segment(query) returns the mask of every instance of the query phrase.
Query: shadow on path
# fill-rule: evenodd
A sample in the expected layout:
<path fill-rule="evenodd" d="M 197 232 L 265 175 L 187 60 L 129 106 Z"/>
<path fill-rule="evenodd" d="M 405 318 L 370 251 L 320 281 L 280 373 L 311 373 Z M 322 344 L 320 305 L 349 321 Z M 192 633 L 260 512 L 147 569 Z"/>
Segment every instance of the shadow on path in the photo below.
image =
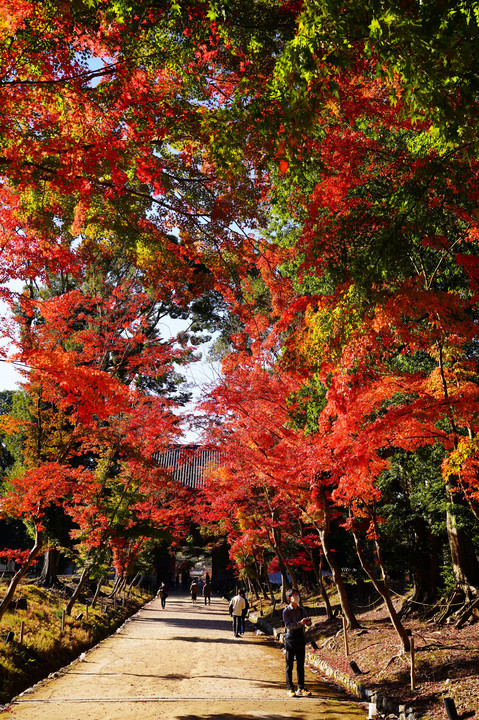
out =
<path fill-rule="evenodd" d="M 210 712 L 212 713 L 178 715 L 176 720 L 239 720 L 239 714 L 219 712 Z M 265 710 L 260 715 L 257 711 L 241 713 L 241 720 L 285 720 L 284 713 L 279 714 Z M 288 717 L 295 720 L 311 720 L 311 714 L 304 711 L 299 708 L 291 707 L 291 711 L 288 713 Z M 321 720 L 338 720 L 340 716 L 346 718 L 346 716 L 341 716 L 336 712 L 329 712 L 322 709 Z M 311 702 L 303 699 L 294 700 L 290 700 L 292 706 L 296 702 Z M 352 715 L 348 713 L 347 717 L 352 719 Z M 364 711 L 361 716 L 364 717 Z"/>
<path fill-rule="evenodd" d="M 232 626 L 232 622 L 229 618 L 214 620 L 198 616 L 194 616 L 194 618 L 189 618 L 167 617 L 166 616 L 153 618 L 149 617 L 145 618 L 139 617 L 135 617 L 131 620 L 131 624 L 140 623 L 149 623 L 156 622 L 171 625 L 178 627 L 191 628 L 198 628 L 199 631 L 208 629 L 217 630 L 231 630 Z"/>
<path fill-rule="evenodd" d="M 244 638 L 236 638 L 233 636 L 230 638 L 200 638 L 189 636 L 176 636 L 170 639 L 177 641 L 182 641 L 195 643 L 218 644 L 236 644 L 238 647 L 242 645 L 251 644 L 256 644 L 253 640 L 250 641 Z"/>

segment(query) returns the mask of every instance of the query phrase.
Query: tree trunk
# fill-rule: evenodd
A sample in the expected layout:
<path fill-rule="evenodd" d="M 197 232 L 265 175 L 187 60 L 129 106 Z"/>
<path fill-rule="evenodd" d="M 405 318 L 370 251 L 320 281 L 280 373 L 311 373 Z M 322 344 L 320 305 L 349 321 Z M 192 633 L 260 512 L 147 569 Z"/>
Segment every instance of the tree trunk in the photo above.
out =
<path fill-rule="evenodd" d="M 318 562 L 314 552 L 305 542 L 303 545 L 307 553 L 310 558 L 313 570 L 320 593 L 326 609 L 326 614 L 329 621 L 333 618 L 333 613 L 329 598 L 325 588 L 322 576 L 322 568 Z"/>
<path fill-rule="evenodd" d="M 124 580 L 123 575 L 116 574 L 115 577 L 112 589 L 109 595 L 110 598 L 114 597 L 121 591 L 123 583 Z"/>
<path fill-rule="evenodd" d="M 281 587 L 281 600 L 283 603 L 287 603 L 286 593 L 290 586 L 289 580 L 288 578 L 286 569 L 280 561 L 280 570 L 282 582 Z"/>
<path fill-rule="evenodd" d="M 138 571 L 135 575 L 131 581 L 129 585 L 128 592 L 130 595 L 132 588 L 137 586 L 135 584 L 140 577 L 141 573 Z M 104 578 L 101 579 L 104 580 Z"/>
<path fill-rule="evenodd" d="M 268 575 L 266 562 L 263 555 L 262 566 L 270 595 L 270 597 L 273 607 L 273 612 L 276 608 L 276 600 L 270 580 Z"/>
<path fill-rule="evenodd" d="M 327 619 L 330 620 L 333 618 L 333 613 L 330 601 L 324 584 L 322 570 L 322 562 L 318 569 L 318 573 L 317 578 L 318 576 L 319 585 L 321 596 L 326 608 Z M 315 566 L 313 560 L 313 568 Z"/>
<path fill-rule="evenodd" d="M 394 607 L 387 579 L 378 544 L 376 542 L 377 550 L 377 559 L 382 575 L 382 580 L 379 580 L 368 565 L 357 533 L 353 529 L 353 535 L 359 560 L 363 569 L 370 579 L 374 587 L 384 600 L 390 616 L 391 621 L 400 639 L 404 652 L 410 651 L 410 644 L 409 637 Z"/>
<path fill-rule="evenodd" d="M 281 547 L 281 541 L 279 528 L 273 527 L 273 547 L 278 559 L 280 572 L 281 573 L 282 581 L 281 597 L 283 602 L 286 603 L 286 592 L 291 586 L 287 574 L 287 566 Z M 294 586 L 297 587 L 294 583 L 295 579 L 290 571 L 290 576 Z"/>
<path fill-rule="evenodd" d="M 256 571 L 256 576 L 259 587 L 259 589 L 262 593 L 265 600 L 269 599 L 268 598 L 268 595 L 265 588 L 264 583 L 261 582 L 261 566 L 255 558 L 254 560 Z"/>
<path fill-rule="evenodd" d="M 18 571 L 14 575 L 0 604 L 0 620 L 2 619 L 14 596 L 16 590 L 20 582 L 25 575 L 35 559 L 41 553 L 43 542 L 43 532 L 36 528 L 35 542 L 25 562 Z"/>
<path fill-rule="evenodd" d="M 95 607 L 101 587 L 105 579 L 105 576 L 102 576 L 98 581 L 93 598 L 91 603 L 92 607 Z"/>
<path fill-rule="evenodd" d="M 70 599 L 67 604 L 65 611 L 67 615 L 70 615 L 73 607 L 80 594 L 80 593 L 88 579 L 90 570 L 90 565 L 87 563 L 84 568 L 81 575 L 78 583 Z"/>
<path fill-rule="evenodd" d="M 347 594 L 345 584 L 341 572 L 329 543 L 330 515 L 330 510 L 324 486 L 320 485 L 318 489 L 324 515 L 323 527 L 319 527 L 315 526 L 321 541 L 324 556 L 331 570 L 334 582 L 339 596 L 342 612 L 350 629 L 359 629 L 360 625 L 355 616 L 351 608 Z"/>
<path fill-rule="evenodd" d="M 250 586 L 250 590 L 251 594 L 255 596 L 256 600 L 259 600 L 258 588 L 257 585 L 259 585 L 257 569 L 257 565 L 253 558 L 254 565 L 250 565 L 249 570 L 248 581 Z"/>
<path fill-rule="evenodd" d="M 358 629 L 361 627 L 354 614 L 350 605 L 344 581 L 339 567 L 329 544 L 329 540 L 327 533 L 320 531 L 320 537 L 325 558 L 331 570 L 333 580 L 337 590 L 341 606 L 342 612 L 347 621 L 349 629 Z"/>
<path fill-rule="evenodd" d="M 470 537 L 462 528 L 458 527 L 456 513 L 468 507 L 462 489 L 458 487 L 458 478 L 450 476 L 446 485 L 450 498 L 450 504 L 446 511 L 446 525 L 453 568 L 457 586 L 463 590 L 466 600 L 470 601 L 472 596 L 477 596 L 477 589 L 479 585 L 479 563 Z M 442 344 L 438 342 L 438 356 L 439 366 L 444 392 L 444 397 L 448 404 L 448 412 L 450 424 L 455 436 L 454 445 L 457 449 L 459 435 L 455 420 L 453 408 L 449 403 L 449 393 L 447 381 L 444 369 L 444 356 Z"/>
<path fill-rule="evenodd" d="M 304 527 L 303 523 L 300 523 L 301 536 L 303 539 L 303 546 L 309 557 L 315 578 L 326 609 L 326 616 L 329 620 L 333 620 L 333 613 L 326 588 L 324 587 L 322 567 L 322 563 L 318 563 L 316 555 L 313 548 L 309 546 L 307 542 L 304 542 Z"/>
<path fill-rule="evenodd" d="M 293 570 L 291 565 L 288 561 L 284 560 L 284 563 L 288 574 L 291 579 L 291 587 L 294 587 L 299 589 L 299 585 L 295 571 Z"/>
<path fill-rule="evenodd" d="M 412 599 L 413 602 L 429 605 L 435 601 L 440 577 L 441 554 L 442 546 L 440 538 L 432 533 L 425 519 L 422 517 L 417 516 L 414 521 L 413 529 L 415 542 L 414 543 L 413 563 L 412 570 L 413 574 L 414 592 Z"/>
<path fill-rule="evenodd" d="M 55 586 L 58 582 L 57 574 L 60 554 L 57 548 L 51 548 L 44 553 L 44 559 L 42 571 L 39 580 L 39 585 L 50 588 Z"/>
<path fill-rule="evenodd" d="M 448 509 L 446 515 L 446 524 L 454 574 L 458 586 L 462 588 L 467 599 L 471 600 L 474 594 L 472 588 L 479 588 L 479 564 L 476 556 L 475 549 L 469 534 L 464 530 L 458 526 L 456 516 L 452 507 L 452 509 Z"/>

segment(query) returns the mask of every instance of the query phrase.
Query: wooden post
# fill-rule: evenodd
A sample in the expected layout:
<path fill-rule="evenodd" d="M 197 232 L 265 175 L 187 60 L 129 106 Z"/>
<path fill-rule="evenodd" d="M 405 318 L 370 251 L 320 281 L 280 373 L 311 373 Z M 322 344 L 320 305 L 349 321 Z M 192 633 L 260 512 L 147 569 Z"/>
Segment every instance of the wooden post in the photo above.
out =
<path fill-rule="evenodd" d="M 448 696 L 443 699 L 448 719 L 449 720 L 458 720 L 458 715 L 455 706 L 454 700 Z"/>
<path fill-rule="evenodd" d="M 65 627 L 65 610 L 62 611 L 61 626 L 61 631 L 63 634 Z"/>
<path fill-rule="evenodd" d="M 344 635 L 345 653 L 346 658 L 349 654 L 348 634 L 347 631 L 347 622 L 346 617 L 343 616 L 343 633 Z"/>
<path fill-rule="evenodd" d="M 412 636 L 410 639 L 410 662 L 411 684 L 411 691 L 415 691 L 415 656 L 414 639 Z"/>
<path fill-rule="evenodd" d="M 20 644 L 23 644 L 24 632 L 24 628 L 25 624 L 23 620 L 21 621 L 20 632 L 20 638 L 19 640 Z"/>

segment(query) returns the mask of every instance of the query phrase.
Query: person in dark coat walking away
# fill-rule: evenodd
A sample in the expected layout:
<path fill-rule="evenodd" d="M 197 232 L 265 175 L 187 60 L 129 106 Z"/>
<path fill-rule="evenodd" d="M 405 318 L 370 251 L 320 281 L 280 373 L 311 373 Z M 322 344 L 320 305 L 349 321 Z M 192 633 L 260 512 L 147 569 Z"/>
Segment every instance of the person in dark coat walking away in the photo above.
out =
<path fill-rule="evenodd" d="M 289 697 L 302 696 L 311 696 L 311 693 L 305 689 L 304 680 L 305 644 L 306 646 L 305 631 L 305 626 L 311 626 L 311 620 L 307 615 L 305 608 L 300 603 L 300 599 L 299 592 L 294 588 L 287 591 L 286 596 L 289 603 L 283 611 L 283 621 L 286 629 L 285 638 L 286 682 L 288 688 L 287 693 Z M 293 667 L 296 658 L 297 684 L 297 689 L 295 693 L 292 677 L 293 675 Z"/>
<path fill-rule="evenodd" d="M 164 609 L 166 604 L 166 599 L 168 595 L 166 588 L 165 582 L 162 582 L 158 591 L 158 595 L 159 595 L 161 601 L 161 605 L 162 609 Z"/>
<path fill-rule="evenodd" d="M 207 580 L 204 585 L 203 588 L 204 604 L 206 605 L 210 605 L 211 603 L 211 584 Z"/>

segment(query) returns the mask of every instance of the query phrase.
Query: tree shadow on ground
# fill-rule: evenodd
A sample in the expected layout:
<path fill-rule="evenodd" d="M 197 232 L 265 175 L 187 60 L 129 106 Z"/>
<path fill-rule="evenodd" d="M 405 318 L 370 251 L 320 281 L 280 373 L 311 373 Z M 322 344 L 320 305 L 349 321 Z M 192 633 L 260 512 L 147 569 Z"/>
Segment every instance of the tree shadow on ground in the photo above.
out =
<path fill-rule="evenodd" d="M 132 618 L 131 623 L 149 623 L 156 622 L 183 628 L 196 628 L 199 630 L 204 630 L 209 629 L 223 631 L 227 630 L 231 631 L 232 626 L 232 622 L 230 618 L 218 619 L 210 619 L 194 615 L 194 618 L 156 617 L 153 618 L 149 617 L 136 617 Z"/>
<path fill-rule="evenodd" d="M 206 638 L 187 636 L 176 636 L 170 639 L 173 641 L 182 641 L 195 643 L 220 644 L 228 643 L 229 644 L 235 644 L 239 647 L 244 644 L 253 644 L 254 640 L 249 640 L 243 637 L 241 638 L 230 637 L 220 638 Z M 168 638 L 168 643 L 170 640 Z"/>
<path fill-rule="evenodd" d="M 227 613 L 227 604 L 217 609 L 211 609 L 211 606 L 205 606 L 200 604 L 195 606 L 190 605 L 185 608 L 183 605 L 178 608 L 182 613 L 187 613 L 194 612 L 194 617 L 198 617 L 200 612 L 206 611 L 210 616 L 219 616 L 224 617 Z M 151 608 L 145 607 L 141 609 L 141 614 L 154 613 L 154 614 L 163 616 L 163 614 L 174 611 L 177 609 L 174 605 L 167 602 L 165 609 L 159 608 Z"/>
<path fill-rule="evenodd" d="M 285 720 L 286 715 L 283 713 L 270 712 L 266 709 L 262 712 L 255 711 L 250 713 L 242 711 L 239 713 L 209 712 L 205 714 L 196 714 L 178 715 L 176 720 Z M 339 716 L 337 710 L 332 710 L 322 707 L 320 711 L 313 714 L 299 707 L 291 707 L 287 716 L 290 720 L 310 720 L 314 717 L 321 720 L 338 720 Z M 357 720 L 365 717 L 364 709 L 360 708 L 349 708 L 340 716 L 346 720 Z"/>

